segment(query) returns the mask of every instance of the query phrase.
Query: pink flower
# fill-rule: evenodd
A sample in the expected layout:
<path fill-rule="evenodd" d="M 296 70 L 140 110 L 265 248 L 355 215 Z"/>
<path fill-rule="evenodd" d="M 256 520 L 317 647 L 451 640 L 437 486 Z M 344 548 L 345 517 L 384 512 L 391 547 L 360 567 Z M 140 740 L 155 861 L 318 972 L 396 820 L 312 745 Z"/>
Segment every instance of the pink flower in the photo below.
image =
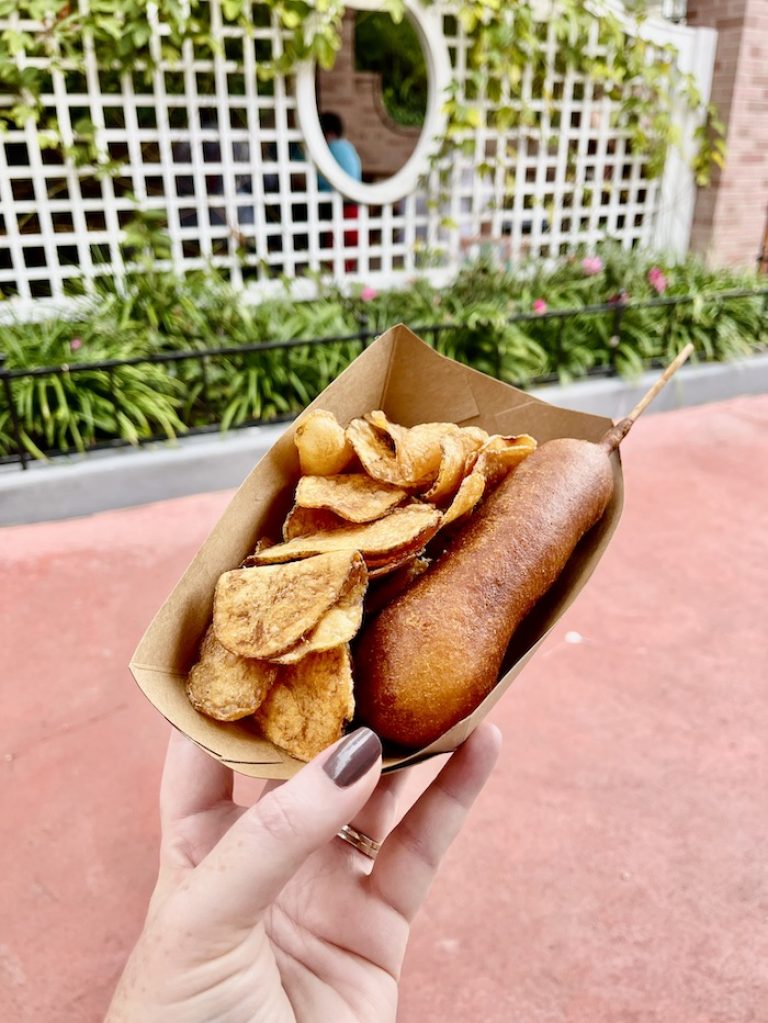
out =
<path fill-rule="evenodd" d="M 663 294 L 667 289 L 668 285 L 668 281 L 663 271 L 658 267 L 652 267 L 648 272 L 647 278 L 650 285 L 658 294 Z"/>
<path fill-rule="evenodd" d="M 74 352 L 81 348 L 83 343 L 81 337 L 76 337 L 71 339 L 70 344 L 70 350 Z"/>
<path fill-rule="evenodd" d="M 592 256 L 590 257 L 585 257 L 581 263 L 582 270 L 586 276 L 593 276 L 600 273 L 605 268 L 602 259 L 598 256 Z"/>
<path fill-rule="evenodd" d="M 378 293 L 375 289 L 369 286 L 362 287 L 362 290 L 360 296 L 363 301 L 371 301 L 377 297 Z"/>
<path fill-rule="evenodd" d="M 548 310 L 548 305 L 546 301 L 542 298 L 538 298 L 533 302 L 532 307 L 533 312 L 539 315 L 545 314 Z"/>

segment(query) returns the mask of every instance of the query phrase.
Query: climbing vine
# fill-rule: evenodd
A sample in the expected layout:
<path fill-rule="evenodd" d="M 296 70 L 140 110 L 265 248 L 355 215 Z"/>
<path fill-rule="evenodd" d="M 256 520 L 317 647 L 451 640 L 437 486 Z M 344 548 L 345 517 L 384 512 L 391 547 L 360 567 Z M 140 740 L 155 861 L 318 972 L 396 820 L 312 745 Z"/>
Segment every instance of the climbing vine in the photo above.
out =
<path fill-rule="evenodd" d="M 713 167 L 724 163 L 724 129 L 713 106 L 705 104 L 694 77 L 678 69 L 675 47 L 646 42 L 641 32 L 628 33 L 621 19 L 598 1 L 556 0 L 546 21 L 537 16 L 537 0 L 460 0 L 450 8 L 469 42 L 467 76 L 446 98 L 447 128 L 435 163 L 445 168 L 451 153 L 460 147 L 473 151 L 475 130 L 483 124 L 513 138 L 516 130 L 558 135 L 557 96 L 548 92 L 549 68 L 561 75 L 571 71 L 591 82 L 595 99 L 605 96 L 613 101 L 614 127 L 627 133 L 632 150 L 645 155 L 648 177 L 661 175 L 669 148 L 680 143 L 679 108 L 697 116 L 693 167 L 698 185 L 707 185 Z M 122 75 L 130 74 L 150 85 L 155 61 L 180 61 L 185 41 L 192 41 L 196 57 L 204 59 L 222 49 L 220 25 L 239 25 L 246 34 L 275 22 L 283 29 L 282 51 L 275 53 L 267 43 L 256 70 L 262 80 L 291 72 L 300 61 L 311 58 L 324 68 L 332 66 L 340 44 L 344 0 L 221 0 L 217 13 L 207 0 L 162 0 L 162 42 L 153 48 L 151 25 L 153 5 L 144 0 L 0 0 L 0 100 L 0 128 L 35 122 L 41 147 L 57 149 L 84 172 L 100 176 L 116 174 L 121 164 L 99 145 L 99 132 L 85 112 L 65 131 L 43 100 L 53 90 L 51 70 L 58 66 L 67 77 L 67 88 L 85 92 L 84 53 L 92 46 L 98 58 L 101 90 L 120 92 Z M 381 7 L 398 20 L 405 14 L 402 0 L 384 0 Z M 486 155 L 478 170 L 491 173 L 501 153 Z M 541 95 L 546 102 L 533 107 L 526 99 Z M 492 102 L 488 109 L 477 101 L 484 97 Z"/>

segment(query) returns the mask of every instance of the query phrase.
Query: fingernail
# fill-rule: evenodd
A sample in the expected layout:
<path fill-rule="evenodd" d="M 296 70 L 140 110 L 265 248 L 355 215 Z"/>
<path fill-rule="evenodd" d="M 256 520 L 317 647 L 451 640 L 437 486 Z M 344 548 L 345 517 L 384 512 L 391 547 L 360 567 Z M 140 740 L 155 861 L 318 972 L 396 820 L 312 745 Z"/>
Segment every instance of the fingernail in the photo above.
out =
<path fill-rule="evenodd" d="M 377 735 L 370 729 L 363 727 L 356 730 L 346 737 L 324 764 L 323 769 L 335 784 L 340 787 L 348 787 L 366 774 L 381 755 L 382 745 Z"/>

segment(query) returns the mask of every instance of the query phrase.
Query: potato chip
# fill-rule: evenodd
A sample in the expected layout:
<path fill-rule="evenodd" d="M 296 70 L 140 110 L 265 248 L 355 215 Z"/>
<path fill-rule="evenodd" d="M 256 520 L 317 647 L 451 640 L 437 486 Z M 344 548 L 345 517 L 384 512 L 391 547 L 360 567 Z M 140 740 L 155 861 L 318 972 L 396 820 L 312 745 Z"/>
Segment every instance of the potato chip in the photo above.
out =
<path fill-rule="evenodd" d="M 424 545 L 419 545 L 396 557 L 388 560 L 382 560 L 372 561 L 368 563 L 368 571 L 369 579 L 376 579 L 382 576 L 392 573 L 413 562 L 418 556 L 424 548 Z"/>
<path fill-rule="evenodd" d="M 242 568 L 250 567 L 253 563 L 252 558 L 261 551 L 269 547 L 274 545 L 274 541 L 266 537 L 262 537 L 257 542 L 253 550 L 241 563 L 239 567 Z"/>
<path fill-rule="evenodd" d="M 199 659 L 189 672 L 186 689 L 189 700 L 198 711 L 212 718 L 223 721 L 234 721 L 254 713 L 264 700 L 277 675 L 278 668 L 265 661 L 239 657 L 229 651 L 218 642 L 211 624 L 206 633 L 201 646 Z"/>
<path fill-rule="evenodd" d="M 416 487 L 429 485 L 435 481 L 439 473 L 443 456 L 442 445 L 444 439 L 449 436 L 458 437 L 461 430 L 455 424 L 437 423 L 430 423 L 416 426 L 409 430 L 401 451 L 398 449 L 398 455 L 409 467 L 409 485 Z"/>
<path fill-rule="evenodd" d="M 269 662 L 277 666 L 295 664 L 313 653 L 323 652 L 338 646 L 340 642 L 347 643 L 354 638 L 360 628 L 362 620 L 362 600 L 348 605 L 343 602 L 328 611 L 309 635 L 284 654 L 274 658 Z"/>
<path fill-rule="evenodd" d="M 354 715 L 353 683 L 349 650 L 347 646 L 340 646 L 326 652 L 310 654 L 294 665 L 280 667 L 276 682 L 255 715 L 256 724 L 266 738 L 299 760 L 308 761 L 341 737 L 345 723 Z"/>
<path fill-rule="evenodd" d="M 353 456 L 353 451 L 348 441 L 344 430 L 330 411 L 316 410 L 307 414 L 298 424 L 294 436 L 294 442 L 297 446 L 302 473 L 321 476 L 339 473 L 348 465 Z"/>
<path fill-rule="evenodd" d="M 536 450 L 537 442 L 528 435 L 523 435 L 507 437 L 496 435 L 489 439 L 479 451 L 472 470 L 482 472 L 490 485 L 494 485 L 502 479 L 517 465 Z"/>
<path fill-rule="evenodd" d="M 467 447 L 468 452 L 474 450 L 481 448 L 489 439 L 489 435 L 485 430 L 479 427 L 471 426 L 461 428 L 461 435 Z"/>
<path fill-rule="evenodd" d="M 312 631 L 296 645 L 284 654 L 272 659 L 276 664 L 294 664 L 311 653 L 325 651 L 347 643 L 356 635 L 361 626 L 363 610 L 363 601 L 367 586 L 368 576 L 361 558 L 358 566 L 352 572 L 347 586 L 340 596 L 339 602 L 326 613 Z"/>
<path fill-rule="evenodd" d="M 480 471 L 472 473 L 464 479 L 453 501 L 443 516 L 442 525 L 444 527 L 470 512 L 475 507 L 482 497 L 486 487 L 486 476 Z"/>
<path fill-rule="evenodd" d="M 347 435 L 366 472 L 375 479 L 410 490 L 426 489 L 433 483 L 439 472 L 442 455 L 440 441 L 447 435 L 460 435 L 460 428 L 453 423 L 426 423 L 407 429 L 389 421 L 381 410 L 366 414 L 365 418 L 353 420 L 347 429 Z"/>
<path fill-rule="evenodd" d="M 441 461 L 438 475 L 434 484 L 424 496 L 426 500 L 436 503 L 441 503 L 454 494 L 458 489 L 463 478 L 467 453 L 465 446 L 460 436 L 446 435 L 441 440 Z"/>
<path fill-rule="evenodd" d="M 324 532 L 347 526 L 348 522 L 329 511 L 321 509 L 302 508 L 295 505 L 286 518 L 283 527 L 283 536 L 286 541 L 299 537 L 320 532 Z"/>
<path fill-rule="evenodd" d="M 422 548 L 436 532 L 440 525 L 441 513 L 428 504 L 415 503 L 395 510 L 385 517 L 371 523 L 350 525 L 328 531 L 321 531 L 300 537 L 265 550 L 256 556 L 259 564 L 271 564 L 290 561 L 332 551 L 359 551 L 367 560 L 380 561 L 393 560 L 409 551 Z"/>
<path fill-rule="evenodd" d="M 402 486 L 405 475 L 395 456 L 394 449 L 388 438 L 363 419 L 354 419 L 347 428 L 347 437 L 355 453 L 366 471 L 373 479 L 396 486 Z"/>
<path fill-rule="evenodd" d="M 394 447 L 395 459 L 400 472 L 401 485 L 415 490 L 431 484 L 435 480 L 439 472 L 442 458 L 441 441 L 446 436 L 459 436 L 462 430 L 454 423 L 430 423 L 420 424 L 408 429 L 390 422 L 382 411 L 378 410 L 365 415 L 365 420 L 386 436 Z"/>
<path fill-rule="evenodd" d="M 321 476 L 306 476 L 299 480 L 296 492 L 296 505 L 304 508 L 328 510 L 346 520 L 357 523 L 366 523 L 382 517 L 404 501 L 408 496 L 406 491 L 375 480 L 363 473 L 351 473 L 346 475 Z"/>
<path fill-rule="evenodd" d="M 391 438 L 393 449 L 398 441 L 407 433 L 408 428 L 397 423 L 390 421 L 387 416 L 382 410 L 378 409 L 363 414 L 364 419 L 377 429 L 386 434 Z"/>
<path fill-rule="evenodd" d="M 292 564 L 273 566 L 257 563 L 256 567 L 226 572 L 220 577 L 215 590 L 213 619 L 216 637 L 228 650 L 241 656 L 265 659 L 285 653 L 315 627 L 326 612 L 339 602 L 352 574 L 360 569 L 361 556 L 352 550 L 330 552 L 317 552 L 319 556 Z M 286 545 L 276 545 L 255 556 L 260 559 Z"/>

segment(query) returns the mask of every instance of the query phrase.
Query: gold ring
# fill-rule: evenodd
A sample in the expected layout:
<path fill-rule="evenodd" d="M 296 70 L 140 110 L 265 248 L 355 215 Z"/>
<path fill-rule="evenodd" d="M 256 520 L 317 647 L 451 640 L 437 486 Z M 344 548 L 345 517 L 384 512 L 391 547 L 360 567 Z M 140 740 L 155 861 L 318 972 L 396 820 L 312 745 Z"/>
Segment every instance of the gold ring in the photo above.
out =
<path fill-rule="evenodd" d="M 381 847 L 381 843 L 358 831 L 346 823 L 337 834 L 337 837 L 346 842 L 372 860 L 375 860 L 377 854 Z"/>

